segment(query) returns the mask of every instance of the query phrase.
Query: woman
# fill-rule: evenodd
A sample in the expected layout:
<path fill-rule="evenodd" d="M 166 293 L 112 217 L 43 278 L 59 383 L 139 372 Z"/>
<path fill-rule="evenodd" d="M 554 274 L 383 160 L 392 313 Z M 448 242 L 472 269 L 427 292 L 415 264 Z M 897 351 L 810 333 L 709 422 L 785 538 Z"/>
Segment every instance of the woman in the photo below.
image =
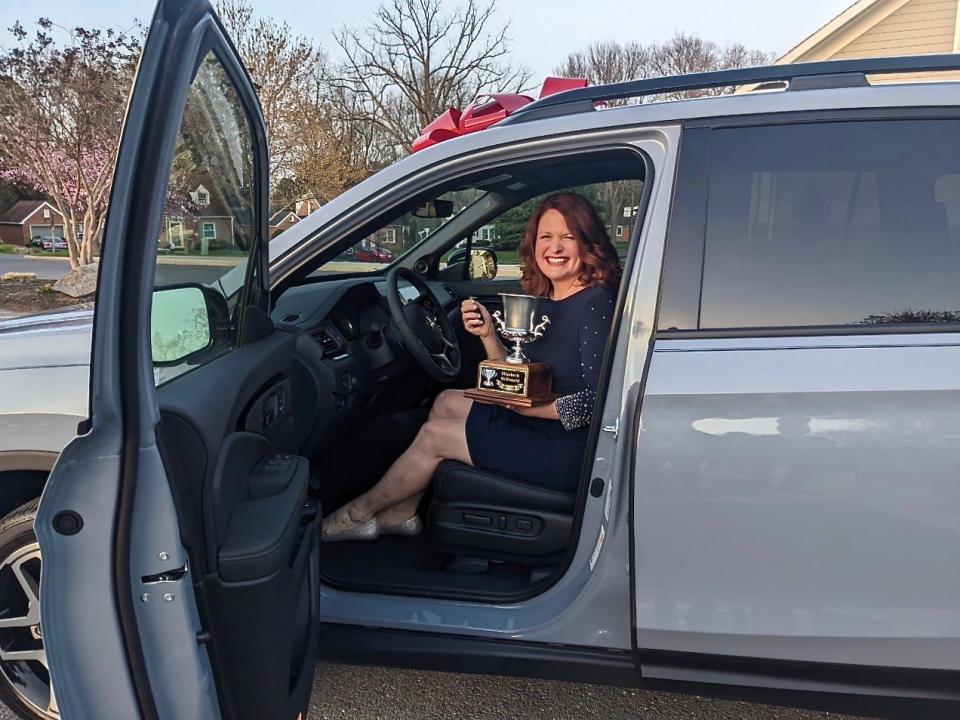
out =
<path fill-rule="evenodd" d="M 428 419 L 409 448 L 394 463 L 375 487 L 323 519 L 323 541 L 374 539 L 386 534 L 417 535 L 423 527 L 416 510 L 440 460 L 451 459 L 510 476 L 526 482 L 570 492 L 577 486 L 605 343 L 610 330 L 620 269 L 616 252 L 594 207 L 579 194 L 561 193 L 548 197 L 530 217 L 519 252 L 524 291 L 542 297 L 538 314 L 547 314 L 552 320 L 544 336 L 524 349 L 531 360 L 551 363 L 556 401 L 527 409 L 475 403 L 458 390 L 446 390 L 436 398 Z M 507 355 L 485 306 L 468 299 L 460 306 L 465 329 L 481 339 L 489 359 L 502 359 Z"/>

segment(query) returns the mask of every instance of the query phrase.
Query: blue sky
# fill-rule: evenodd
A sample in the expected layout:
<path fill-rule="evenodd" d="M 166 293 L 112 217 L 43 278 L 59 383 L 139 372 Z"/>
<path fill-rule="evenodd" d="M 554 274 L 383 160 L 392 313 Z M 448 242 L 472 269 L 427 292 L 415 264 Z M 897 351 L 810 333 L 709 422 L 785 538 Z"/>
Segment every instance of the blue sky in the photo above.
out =
<path fill-rule="evenodd" d="M 598 40 L 636 40 L 644 43 L 667 38 L 680 29 L 725 44 L 736 42 L 780 56 L 853 2 L 848 0 L 631 0 L 498 0 L 498 14 L 501 22 L 510 21 L 515 59 L 533 70 L 533 78 L 541 78 L 562 61 L 568 52 Z M 30 4 L 7 0 L 0 0 L 0 28 L 8 28 L 16 19 L 27 25 L 43 15 L 62 25 L 129 27 L 137 17 L 146 24 L 156 3 L 151 0 L 128 0 L 121 2 L 78 0 L 36 0 Z M 321 0 L 251 0 L 256 12 L 288 21 L 299 32 L 332 49 L 331 31 L 343 25 L 362 25 L 378 4 L 378 0 L 325 1 Z"/>

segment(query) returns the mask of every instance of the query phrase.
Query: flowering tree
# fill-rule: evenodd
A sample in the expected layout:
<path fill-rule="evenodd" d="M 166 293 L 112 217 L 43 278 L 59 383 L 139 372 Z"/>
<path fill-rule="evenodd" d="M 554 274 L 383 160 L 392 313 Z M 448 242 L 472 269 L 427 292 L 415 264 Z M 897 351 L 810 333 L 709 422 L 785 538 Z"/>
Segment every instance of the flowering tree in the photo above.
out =
<path fill-rule="evenodd" d="M 48 195 L 64 219 L 64 232 L 72 268 L 91 263 L 102 233 L 125 108 L 140 47 L 140 29 L 133 34 L 110 30 L 75 28 L 67 33 L 68 41 L 58 44 L 54 38 L 54 24 L 42 18 L 32 38 L 18 23 L 10 29 L 15 42 L 0 52 L 0 165 L 3 179 L 29 184 Z"/>

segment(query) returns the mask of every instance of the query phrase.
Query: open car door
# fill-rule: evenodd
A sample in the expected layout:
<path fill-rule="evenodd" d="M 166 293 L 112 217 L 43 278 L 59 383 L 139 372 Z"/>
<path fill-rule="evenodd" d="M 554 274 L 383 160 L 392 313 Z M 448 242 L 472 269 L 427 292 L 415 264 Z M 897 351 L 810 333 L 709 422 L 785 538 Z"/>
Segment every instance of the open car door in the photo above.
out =
<path fill-rule="evenodd" d="M 267 313 L 268 165 L 264 124 L 251 81 L 207 0 L 160 0 L 145 44 L 123 132 L 104 236 L 95 314 L 89 421 L 79 437 L 66 447 L 45 489 L 35 526 L 43 554 L 41 615 L 56 700 L 64 717 L 118 718 L 297 717 L 306 712 L 315 661 L 318 586 L 316 513 L 306 501 L 308 463 L 285 447 L 292 421 L 289 375 L 295 336 L 275 331 Z M 240 289 L 232 279 L 240 275 L 247 279 Z"/>

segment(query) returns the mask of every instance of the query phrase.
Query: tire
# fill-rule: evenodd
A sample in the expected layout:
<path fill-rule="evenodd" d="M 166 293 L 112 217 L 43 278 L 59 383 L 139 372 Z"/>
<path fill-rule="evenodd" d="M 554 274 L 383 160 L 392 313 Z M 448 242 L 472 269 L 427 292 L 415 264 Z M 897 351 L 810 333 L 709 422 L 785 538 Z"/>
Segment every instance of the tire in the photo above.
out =
<path fill-rule="evenodd" d="M 39 497 L 24 504 L 0 520 L 0 699 L 19 716 L 28 720 L 49 720 L 60 716 L 50 689 L 50 680 L 39 622 L 39 598 L 40 556 L 33 525 L 39 501 Z M 10 657 L 12 652 L 20 653 L 15 657 Z"/>

